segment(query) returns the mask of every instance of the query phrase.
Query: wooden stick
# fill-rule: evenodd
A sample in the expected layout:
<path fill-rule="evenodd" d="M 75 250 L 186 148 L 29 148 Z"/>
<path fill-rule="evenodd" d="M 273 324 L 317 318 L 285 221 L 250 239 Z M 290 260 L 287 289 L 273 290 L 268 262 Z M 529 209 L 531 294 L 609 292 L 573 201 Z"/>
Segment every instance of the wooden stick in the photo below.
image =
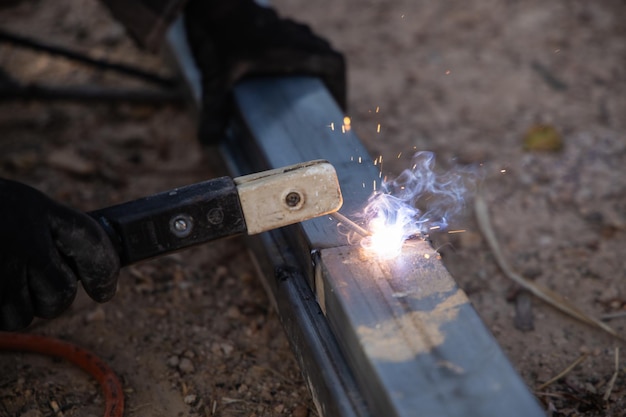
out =
<path fill-rule="evenodd" d="M 603 397 L 604 401 L 608 401 L 614 387 L 615 382 L 618 375 L 619 369 L 619 347 L 615 347 L 615 370 L 608 384 L 607 389 Z"/>
<path fill-rule="evenodd" d="M 474 204 L 476 218 L 480 229 L 490 248 L 499 267 L 506 276 L 527 290 L 540 299 L 558 309 L 564 313 L 583 322 L 605 331 L 620 340 L 625 340 L 622 336 L 616 333 L 614 329 L 602 322 L 590 316 L 559 294 L 528 280 L 513 270 L 504 256 L 501 250 L 489 219 L 488 210 L 485 202 L 481 195 L 476 195 Z"/>
<path fill-rule="evenodd" d="M 563 377 L 567 374 L 586 359 L 588 355 L 587 352 L 579 357 L 572 363 L 562 371 L 554 377 L 540 385 L 536 390 L 540 391 L 555 382 Z"/>

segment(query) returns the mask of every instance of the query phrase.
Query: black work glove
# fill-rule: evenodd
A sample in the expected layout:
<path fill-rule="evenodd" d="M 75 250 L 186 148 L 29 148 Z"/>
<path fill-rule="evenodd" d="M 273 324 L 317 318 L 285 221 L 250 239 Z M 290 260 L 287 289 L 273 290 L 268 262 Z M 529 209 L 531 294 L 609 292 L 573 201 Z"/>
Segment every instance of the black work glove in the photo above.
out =
<path fill-rule="evenodd" d="M 0 330 L 15 330 L 28 326 L 34 317 L 51 318 L 57 316 L 73 302 L 79 279 L 90 298 L 100 302 L 108 301 L 115 293 L 119 268 L 119 260 L 111 242 L 99 225 L 87 215 L 57 203 L 38 191 L 21 183 L 0 179 L 0 279 Z"/>
<path fill-rule="evenodd" d="M 333 49 L 329 43 L 314 34 L 307 26 L 279 17 L 274 10 L 257 5 L 253 0 L 191 0 L 185 10 L 185 21 L 189 43 L 202 76 L 202 110 L 200 132 L 201 139 L 206 142 L 215 142 L 221 139 L 229 114 L 232 99 L 230 92 L 235 83 L 246 77 L 274 75 L 308 75 L 321 77 L 339 105 L 345 110 L 346 98 L 346 67 L 343 55 Z"/>

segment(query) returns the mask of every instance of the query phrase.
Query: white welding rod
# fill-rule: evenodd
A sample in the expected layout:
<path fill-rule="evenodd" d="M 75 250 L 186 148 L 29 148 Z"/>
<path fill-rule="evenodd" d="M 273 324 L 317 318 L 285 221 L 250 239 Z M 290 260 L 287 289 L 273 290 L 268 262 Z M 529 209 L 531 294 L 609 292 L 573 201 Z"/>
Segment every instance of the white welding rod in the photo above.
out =
<path fill-rule="evenodd" d="M 316 160 L 286 167 L 243 176 L 237 178 L 223 177 L 167 191 L 89 213 L 105 230 L 118 250 L 122 264 L 126 265 L 194 245 L 242 233 L 255 234 L 335 212 L 341 207 L 343 201 L 335 169 L 329 162 Z"/>

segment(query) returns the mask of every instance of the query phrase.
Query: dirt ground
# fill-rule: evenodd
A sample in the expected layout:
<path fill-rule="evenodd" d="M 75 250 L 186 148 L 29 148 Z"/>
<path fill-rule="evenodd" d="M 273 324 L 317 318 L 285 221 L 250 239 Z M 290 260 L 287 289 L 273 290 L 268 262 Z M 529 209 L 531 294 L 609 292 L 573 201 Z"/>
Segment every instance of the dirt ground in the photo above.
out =
<path fill-rule="evenodd" d="M 519 273 L 560 293 L 595 318 L 626 311 L 626 48 L 626 1 L 468 1 L 430 2 L 413 0 L 312 2 L 303 0 L 279 0 L 272 2 L 282 14 L 307 22 L 345 53 L 349 64 L 349 113 L 354 128 L 373 156 L 382 155 L 389 176 L 407 168 L 413 150 L 433 150 L 441 166 L 470 168 L 477 174 L 504 254 Z M 317 415 L 277 319 L 255 275 L 243 241 L 235 238 L 133 266 L 122 271 L 117 297 L 105 305 L 96 305 L 81 293 L 72 308 L 57 320 L 35 322 L 30 331 L 60 337 L 95 351 L 119 373 L 126 389 L 127 416 L 289 416 Z M 5 102 L 0 104 L 0 176 L 22 180 L 77 208 L 90 210 L 215 176 L 195 139 L 195 122 L 183 105 L 153 106 L 97 103 Z M 615 352 L 624 343 L 573 320 L 532 298 L 530 310 L 521 308 L 529 299 L 501 273 L 475 222 L 468 199 L 466 215 L 455 223 L 467 232 L 433 237 L 448 267 L 522 376 L 552 416 L 626 416 L 624 361 L 619 357 L 619 372 L 607 400 L 603 398 L 615 369 Z M 159 59 L 139 52 L 94 0 L 32 1 L 0 10 L 0 27 L 78 48 L 84 52 L 166 72 Z M 102 399 L 94 382 L 65 363 L 27 354 L 1 353 L 0 358 L 0 416 L 53 416 L 52 401 L 59 404 L 65 416 L 96 416 L 102 414 Z M 23 79 L 60 83 L 138 86 L 125 79 L 0 44 L 0 66 Z M 540 124 L 558 140 L 547 151 L 525 141 L 538 137 L 528 131 Z M 560 380 L 540 390 L 540 386 L 585 353 L 585 360 Z M 624 316 L 606 322 L 624 335 Z"/>

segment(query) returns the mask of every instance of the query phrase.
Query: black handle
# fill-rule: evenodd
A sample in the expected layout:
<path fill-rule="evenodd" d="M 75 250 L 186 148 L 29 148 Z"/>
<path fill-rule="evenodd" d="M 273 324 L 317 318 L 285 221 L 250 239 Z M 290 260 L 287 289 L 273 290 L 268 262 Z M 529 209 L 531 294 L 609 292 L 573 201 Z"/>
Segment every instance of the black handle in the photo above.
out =
<path fill-rule="evenodd" d="M 233 180 L 227 176 L 171 190 L 88 213 L 104 228 L 116 247 L 120 256 L 121 264 L 126 265 L 145 259 L 150 258 L 209 241 L 246 232 L 246 226 L 236 186 Z"/>

